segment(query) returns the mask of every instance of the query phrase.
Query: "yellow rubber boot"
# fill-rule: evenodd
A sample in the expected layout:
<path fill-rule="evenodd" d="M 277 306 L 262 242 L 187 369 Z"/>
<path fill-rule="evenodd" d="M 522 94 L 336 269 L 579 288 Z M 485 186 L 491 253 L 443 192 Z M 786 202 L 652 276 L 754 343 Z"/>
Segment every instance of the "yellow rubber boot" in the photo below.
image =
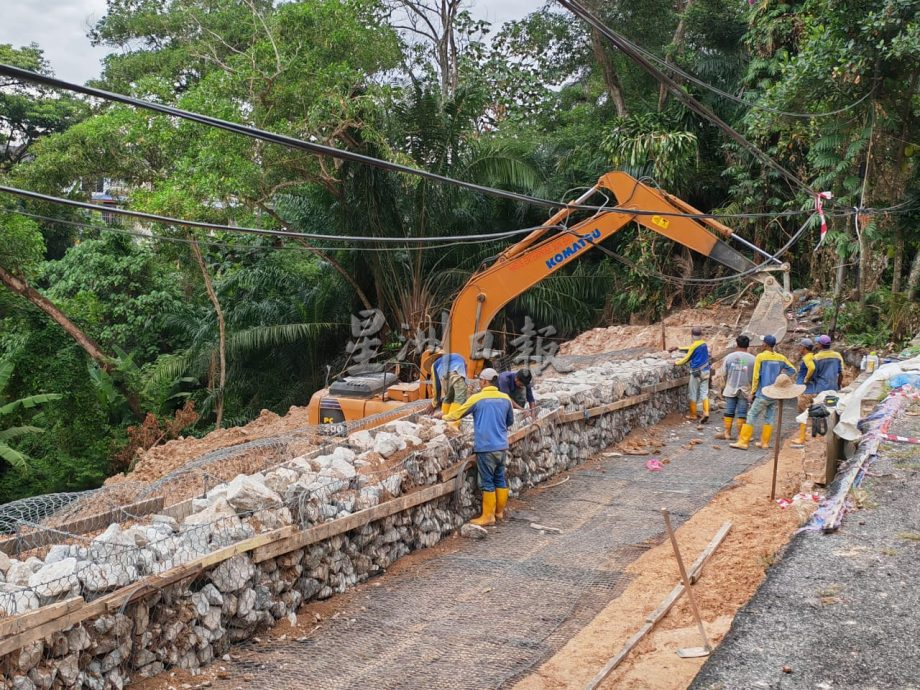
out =
<path fill-rule="evenodd" d="M 471 520 L 470 523 L 479 526 L 489 526 L 495 524 L 496 494 L 495 490 L 490 492 L 482 492 L 482 515 L 478 518 Z"/>
<path fill-rule="evenodd" d="M 753 426 L 746 423 L 744 423 L 741 428 L 739 435 L 738 441 L 729 447 L 747 450 L 754 431 Z"/>
<path fill-rule="evenodd" d="M 769 448 L 770 440 L 772 436 L 772 432 L 773 428 L 772 425 L 765 424 L 762 429 L 760 443 L 755 445 L 760 448 L 765 449 Z"/>
<path fill-rule="evenodd" d="M 796 448 L 804 448 L 806 443 L 806 431 L 807 425 L 803 423 L 799 425 L 799 435 L 798 439 L 791 444 L 791 447 Z"/>
<path fill-rule="evenodd" d="M 496 488 L 496 497 L 495 518 L 498 520 L 504 519 L 505 515 L 504 513 L 507 503 L 509 495 L 509 488 Z"/>
<path fill-rule="evenodd" d="M 718 434 L 713 438 L 721 440 L 731 440 L 732 436 L 732 426 L 734 421 L 734 417 L 724 417 L 723 419 L 724 431 Z"/>
<path fill-rule="evenodd" d="M 735 423 L 736 421 L 736 426 L 739 433 L 746 422 L 746 418 L 736 418 Z"/>
<path fill-rule="evenodd" d="M 686 418 L 689 420 L 697 420 L 697 403 L 694 401 L 689 401 L 689 408 L 690 414 Z"/>
<path fill-rule="evenodd" d="M 704 423 L 708 422 L 710 414 L 710 401 L 708 397 L 703 401 L 703 415 L 700 423 Z"/>

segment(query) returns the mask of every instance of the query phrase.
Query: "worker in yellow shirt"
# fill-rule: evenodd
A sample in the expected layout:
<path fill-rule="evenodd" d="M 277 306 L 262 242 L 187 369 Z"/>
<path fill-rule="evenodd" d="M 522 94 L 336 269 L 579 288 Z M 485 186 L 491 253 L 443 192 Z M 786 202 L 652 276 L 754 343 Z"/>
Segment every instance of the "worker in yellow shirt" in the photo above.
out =
<path fill-rule="evenodd" d="M 755 445 L 760 448 L 768 448 L 772 433 L 777 401 L 764 394 L 763 389 L 773 384 L 782 372 L 792 376 L 797 372 L 790 361 L 780 353 L 775 352 L 776 338 L 767 334 L 763 339 L 762 351 L 756 356 L 751 387 L 752 391 L 751 403 L 746 422 L 742 427 L 737 443 L 731 444 L 731 448 L 747 449 L 754 432 L 754 423 L 763 415 L 763 424 L 760 443 Z"/>
<path fill-rule="evenodd" d="M 800 343 L 801 354 L 796 381 L 797 385 L 805 385 L 804 393 L 798 397 L 798 413 L 800 414 L 808 410 L 813 401 L 817 392 L 815 374 L 816 370 L 815 359 L 815 342 L 808 338 L 804 338 Z M 806 424 L 801 423 L 797 440 L 790 445 L 796 448 L 804 448 L 806 438 Z"/>

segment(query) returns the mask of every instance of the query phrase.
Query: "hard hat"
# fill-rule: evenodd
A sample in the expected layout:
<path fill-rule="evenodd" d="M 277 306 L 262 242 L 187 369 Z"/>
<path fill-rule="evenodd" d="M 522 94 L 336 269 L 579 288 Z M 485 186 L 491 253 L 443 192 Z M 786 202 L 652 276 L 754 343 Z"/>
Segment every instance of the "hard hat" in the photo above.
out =
<path fill-rule="evenodd" d="M 812 349 L 814 346 L 814 342 L 809 338 L 803 338 L 800 343 L 801 347 L 809 349 Z"/>
<path fill-rule="evenodd" d="M 483 380 L 490 382 L 494 381 L 498 376 L 498 372 L 492 368 L 485 368 L 480 372 L 479 377 L 482 381 Z"/>
<path fill-rule="evenodd" d="M 769 346 L 773 348 L 776 344 L 776 338 L 772 335 L 764 335 L 762 339 L 764 343 Z"/>
<path fill-rule="evenodd" d="M 531 371 L 527 368 L 519 370 L 516 374 L 516 378 L 522 382 L 526 386 L 531 384 L 533 377 Z"/>
<path fill-rule="evenodd" d="M 821 335 L 817 338 L 817 342 L 823 346 L 829 346 L 832 342 L 830 337 L 827 335 Z"/>

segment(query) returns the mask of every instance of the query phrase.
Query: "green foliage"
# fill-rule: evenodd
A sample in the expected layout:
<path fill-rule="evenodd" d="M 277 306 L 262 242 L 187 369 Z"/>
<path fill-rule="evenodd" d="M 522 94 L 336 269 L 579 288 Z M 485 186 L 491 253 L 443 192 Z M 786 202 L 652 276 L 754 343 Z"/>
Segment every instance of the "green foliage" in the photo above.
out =
<path fill-rule="evenodd" d="M 698 141 L 694 132 L 680 131 L 678 124 L 657 113 L 628 116 L 616 124 L 603 141 L 603 149 L 609 156 L 613 167 L 629 171 L 636 178 L 650 177 L 659 185 L 675 193 L 681 192 L 688 184 L 698 159 Z"/>
<path fill-rule="evenodd" d="M 854 345 L 882 349 L 889 347 L 897 351 L 920 330 L 920 305 L 910 300 L 902 293 L 892 293 L 886 289 L 880 289 L 869 296 L 864 306 L 851 302 L 845 304 L 841 307 L 838 325 L 846 334 L 847 341 Z"/>
<path fill-rule="evenodd" d="M 63 131 L 86 115 L 88 111 L 85 103 L 70 95 L 63 95 L 29 84 L 24 84 L 12 79 L 2 79 L 0 83 L 0 174 L 26 158 L 34 141 L 43 136 L 56 131 Z M 49 75 L 53 73 L 41 50 L 34 42 L 30 46 L 15 48 L 9 44 L 0 44 L 0 63 L 6 64 Z"/>
<path fill-rule="evenodd" d="M 6 361 L 0 361 L 0 408 L 0 420 L 8 419 L 14 422 L 21 420 L 42 404 L 61 399 L 62 395 L 49 393 L 37 394 L 11 400 L 5 395 L 5 390 L 12 375 L 14 366 L 12 362 Z M 24 423 L 20 423 L 0 428 L 0 458 L 21 474 L 28 474 L 30 458 L 26 454 L 15 448 L 11 444 L 14 440 L 31 434 L 42 433 L 45 429 Z M 39 416 L 32 413 L 33 418 Z"/>
<path fill-rule="evenodd" d="M 568 200 L 611 169 L 626 169 L 706 210 L 749 213 L 813 209 L 814 201 L 672 98 L 661 99 L 657 82 L 551 3 L 499 28 L 461 11 L 441 44 L 398 29 L 397 0 L 325 0 L 275 3 L 270 0 L 108 0 L 106 13 L 91 32 L 93 42 L 110 49 L 100 83 L 107 88 L 495 187 Z M 138 391 L 143 409 L 166 417 L 190 400 L 202 417 L 193 433 L 205 433 L 214 419 L 218 353 L 217 318 L 185 230 L 159 225 L 96 226 L 88 215 L 25 200 L 0 206 L 0 267 L 28 280 L 114 358 L 114 370 L 102 371 L 45 315 L 8 290 L 0 290 L 0 357 L 16 366 L 6 394 L 26 401 L 39 391 L 66 391 L 66 397 L 44 401 L 32 434 L 27 419 L 17 419 L 16 450 L 30 457 L 28 475 L 0 470 L 0 501 L 26 494 L 97 486 L 111 471 L 132 416 L 126 391 Z M 918 0 L 806 0 L 748 3 L 729 0 L 589 0 L 609 24 L 644 47 L 758 109 L 723 98 L 689 81 L 681 85 L 815 189 L 833 191 L 836 205 L 898 206 L 918 190 Z M 0 174 L 18 186 L 85 199 L 100 181 L 133 208 L 210 222 L 379 238 L 451 236 L 538 226 L 547 211 L 361 165 L 333 161 L 120 105 L 86 102 L 8 83 L 0 91 Z M 351 314 L 369 304 L 386 314 L 385 345 L 392 348 L 400 332 L 434 324 L 470 275 L 504 251 L 508 241 L 418 248 L 322 246 L 218 232 L 197 232 L 204 263 L 225 317 L 228 371 L 223 398 L 227 423 L 244 423 L 266 408 L 279 412 L 302 403 L 344 362 Z M 496 319 L 495 330 L 516 331 L 529 316 L 537 328 L 553 325 L 563 338 L 600 323 L 652 320 L 678 305 L 709 304 L 735 288 L 682 287 L 658 276 L 722 276 L 725 272 L 654 233 L 629 226 L 605 243 L 624 263 L 594 250 L 513 300 Z M 808 238 L 787 254 L 797 286 L 830 287 L 839 260 L 849 265 L 838 327 L 874 346 L 902 340 L 918 328 L 917 307 L 903 290 L 920 243 L 915 214 L 864 217 L 858 227 L 831 214 L 827 249 L 813 252 L 817 220 L 811 217 Z M 733 231 L 771 250 L 783 244 L 805 218 L 727 218 Z M 39 48 L 0 46 L 0 60 L 50 73 Z M 867 294 L 862 307 L 850 294 L 861 252 Z M 839 110 L 833 118 L 791 117 L 783 113 Z M 618 83 L 628 114 L 620 118 L 610 85 Z M 897 262 L 901 292 L 877 287 L 892 281 Z"/>
<path fill-rule="evenodd" d="M 10 212 L 6 212 L 0 206 L 0 266 L 15 274 L 26 276 L 32 276 L 43 257 L 45 246 L 42 235 L 37 224 L 29 218 Z"/>
<path fill-rule="evenodd" d="M 150 360 L 166 347 L 180 345 L 165 323 L 166 316 L 185 310 L 182 274 L 155 252 L 151 245 L 139 243 L 129 236 L 110 233 L 101 233 L 98 239 L 86 239 L 73 246 L 60 261 L 47 262 L 42 281 L 48 285 L 48 297 L 81 323 L 91 336 L 108 352 L 119 348 L 134 355 L 141 362 Z"/>

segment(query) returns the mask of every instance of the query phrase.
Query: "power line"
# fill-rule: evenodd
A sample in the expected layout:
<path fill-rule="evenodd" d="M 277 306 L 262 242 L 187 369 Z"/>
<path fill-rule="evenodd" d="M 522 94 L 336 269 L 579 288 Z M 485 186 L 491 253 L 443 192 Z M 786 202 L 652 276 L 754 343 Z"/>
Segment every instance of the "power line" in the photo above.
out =
<path fill-rule="evenodd" d="M 291 137 L 161 104 L 155 103 L 92 87 L 81 85 L 0 63 L 0 74 L 17 79 L 50 87 L 74 92 L 149 110 L 277 144 L 308 151 L 312 153 L 411 175 L 437 182 L 456 186 L 480 193 L 523 203 L 553 208 L 565 208 L 566 204 L 555 201 L 498 189 L 461 180 L 413 167 L 382 160 L 374 157 L 310 141 L 304 141 Z"/>
<path fill-rule="evenodd" d="M 129 230 L 109 224 L 94 224 L 52 217 L 28 212 L 17 209 L 0 209 L 0 214 L 9 213 L 47 222 L 62 224 L 89 230 L 121 234 L 149 240 L 186 244 L 196 243 L 200 245 L 250 253 L 261 251 L 301 251 L 308 252 L 312 250 L 329 251 L 372 252 L 396 252 L 408 250 L 432 250 L 464 245 L 480 245 L 485 242 L 476 240 L 450 242 L 442 244 L 405 247 L 353 247 L 347 246 L 339 247 L 293 244 L 285 244 L 278 246 L 242 246 L 219 242 L 175 237 Z M 103 212 L 110 210 L 105 208 Z"/>
<path fill-rule="evenodd" d="M 790 182 L 808 192 L 812 198 L 818 194 L 807 184 L 735 130 L 704 105 L 684 91 L 672 78 L 655 67 L 632 42 L 611 29 L 585 7 L 575 0 L 558 0 L 564 7 L 594 28 L 624 54 L 670 90 L 674 97 L 686 105 L 689 109 L 713 123 L 733 140 L 750 152 L 763 163 L 775 169 Z"/>
<path fill-rule="evenodd" d="M 657 278 L 670 283 L 680 285 L 694 285 L 721 284 L 738 280 L 764 271 L 764 269 L 772 265 L 772 261 L 766 261 L 751 268 L 733 275 L 707 279 L 703 278 L 684 278 L 676 276 L 670 276 L 651 269 L 642 268 L 625 257 L 599 244 L 589 241 L 594 246 L 624 265 L 642 274 Z M 772 257 L 778 258 L 788 251 L 800 238 L 808 227 L 811 217 L 803 223 L 795 234 Z"/>
<path fill-rule="evenodd" d="M 871 96 L 876 90 L 875 85 L 864 95 L 855 101 L 843 107 L 831 111 L 816 113 L 794 112 L 777 109 L 750 102 L 738 96 L 725 91 L 697 77 L 675 64 L 671 63 L 639 45 L 634 43 L 636 50 L 646 57 L 668 70 L 691 82 L 724 98 L 728 99 L 752 109 L 768 112 L 788 117 L 809 119 L 837 115 L 851 110 L 859 105 Z"/>
<path fill-rule="evenodd" d="M 358 153 L 267 131 L 162 104 L 156 103 L 70 82 L 0 63 L 0 74 L 54 88 L 76 92 L 92 97 L 116 102 L 221 129 L 237 134 L 342 160 L 359 163 L 395 172 L 412 175 L 437 182 L 456 186 L 479 193 L 522 203 L 557 209 L 565 208 L 595 212 L 603 207 L 568 203 L 503 190 L 462 180 Z M 699 218 L 738 217 L 749 218 L 802 215 L 805 211 L 792 211 L 768 214 L 738 214 L 718 216 L 711 214 L 687 214 L 678 212 L 654 211 L 607 207 L 608 211 L 647 215 Z M 721 124 L 746 146 L 752 146 L 726 124 Z M 779 166 L 758 150 L 770 165 Z M 706 117 L 719 119 L 713 114 L 701 113 Z M 797 184 L 804 185 L 793 176 Z"/>
<path fill-rule="evenodd" d="M 159 223 L 209 230 L 220 230 L 235 233 L 274 237 L 332 242 L 377 243 L 432 243 L 439 244 L 457 241 L 487 241 L 503 239 L 529 233 L 541 229 L 554 229 L 559 226 L 539 226 L 496 233 L 434 237 L 400 237 L 333 235 L 310 233 L 302 233 L 289 230 L 272 230 L 239 226 L 233 226 L 197 221 L 179 219 L 143 212 L 114 207 L 101 207 L 95 204 L 43 194 L 0 184 L 0 192 L 6 193 L 39 201 L 78 208 L 92 212 L 119 215 Z"/>

